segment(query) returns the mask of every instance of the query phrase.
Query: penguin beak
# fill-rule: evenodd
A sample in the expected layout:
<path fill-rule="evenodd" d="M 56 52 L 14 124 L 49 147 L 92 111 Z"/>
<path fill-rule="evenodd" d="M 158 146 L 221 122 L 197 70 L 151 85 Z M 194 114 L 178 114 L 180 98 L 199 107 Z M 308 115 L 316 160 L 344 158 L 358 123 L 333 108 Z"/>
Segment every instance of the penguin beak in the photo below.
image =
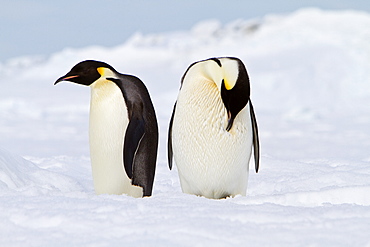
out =
<path fill-rule="evenodd" d="M 225 106 L 227 113 L 228 123 L 226 129 L 226 131 L 230 131 L 231 127 L 232 128 L 234 120 L 236 116 L 233 115 L 231 111 L 230 106 L 232 102 L 232 96 L 230 92 L 230 90 L 227 90 L 224 79 L 223 78 L 221 85 L 221 97 Z"/>
<path fill-rule="evenodd" d="M 60 77 L 54 84 L 55 85 L 60 82 L 63 81 L 67 81 L 73 78 L 79 77 L 79 75 L 74 75 L 72 76 L 66 76 L 68 77 L 64 76 Z"/>
<path fill-rule="evenodd" d="M 230 111 L 227 111 L 228 115 L 228 123 L 226 129 L 228 131 L 230 131 L 231 127 L 232 128 L 235 117 L 233 117 Z"/>

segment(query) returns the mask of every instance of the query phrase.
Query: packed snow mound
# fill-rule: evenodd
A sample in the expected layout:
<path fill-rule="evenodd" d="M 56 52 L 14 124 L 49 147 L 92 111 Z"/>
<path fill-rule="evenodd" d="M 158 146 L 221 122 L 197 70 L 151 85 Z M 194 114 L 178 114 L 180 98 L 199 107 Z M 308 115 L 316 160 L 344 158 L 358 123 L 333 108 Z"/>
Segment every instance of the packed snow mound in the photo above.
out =
<path fill-rule="evenodd" d="M 81 187 L 78 182 L 67 176 L 53 172 L 47 169 L 43 169 L 29 161 L 8 152 L 0 148 L 0 193 L 2 196 L 14 193 L 16 192 L 31 196 L 58 193 L 63 193 L 77 191 L 81 191 Z"/>

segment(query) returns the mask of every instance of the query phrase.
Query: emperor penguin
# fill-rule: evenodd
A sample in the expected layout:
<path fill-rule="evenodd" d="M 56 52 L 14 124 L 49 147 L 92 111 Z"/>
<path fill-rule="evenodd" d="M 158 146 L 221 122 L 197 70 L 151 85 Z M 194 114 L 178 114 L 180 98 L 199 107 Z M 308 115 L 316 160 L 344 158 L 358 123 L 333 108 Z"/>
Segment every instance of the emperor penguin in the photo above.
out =
<path fill-rule="evenodd" d="M 155 111 L 149 93 L 143 82 L 137 77 L 120 73 L 107 63 L 93 60 L 86 60 L 77 64 L 65 75 L 56 80 L 54 85 L 62 81 L 68 81 L 83 85 L 90 86 L 91 90 L 89 132 L 90 153 L 95 194 L 125 194 L 135 197 L 151 196 L 156 165 L 158 142 L 158 126 Z"/>
<path fill-rule="evenodd" d="M 168 159 L 169 167 L 171 170 L 173 157 L 178 170 L 182 192 L 214 199 L 233 197 L 237 195 L 246 195 L 250 160 L 253 146 L 256 173 L 259 168 L 259 143 L 257 122 L 250 97 L 250 85 L 249 78 L 246 68 L 240 59 L 233 57 L 220 57 L 199 61 L 190 65 L 181 79 L 181 85 L 177 100 L 174 106 L 169 126 L 168 141 Z"/>

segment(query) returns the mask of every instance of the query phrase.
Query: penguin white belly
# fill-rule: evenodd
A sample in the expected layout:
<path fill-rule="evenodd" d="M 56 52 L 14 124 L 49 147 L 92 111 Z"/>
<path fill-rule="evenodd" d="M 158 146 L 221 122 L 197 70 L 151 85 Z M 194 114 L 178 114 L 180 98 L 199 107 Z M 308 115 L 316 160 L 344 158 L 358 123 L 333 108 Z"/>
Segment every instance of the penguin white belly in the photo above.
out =
<path fill-rule="evenodd" d="M 104 80 L 99 80 L 91 85 L 90 123 L 89 131 L 90 153 L 94 186 L 96 194 L 126 194 L 135 197 L 143 197 L 143 191 L 141 187 L 133 186 L 125 171 L 123 160 L 123 149 L 125 132 L 129 122 L 128 113 L 124 99 L 121 91 L 117 85 L 110 81 Z"/>
<path fill-rule="evenodd" d="M 226 132 L 227 121 L 227 114 L 218 90 L 214 83 L 205 82 L 197 84 L 196 89 L 190 87 L 192 85 L 183 86 L 179 95 L 176 108 L 172 130 L 173 149 L 174 157 L 179 173 L 180 181 L 183 192 L 207 197 L 208 198 L 223 198 L 228 196 L 245 195 L 247 187 L 249 167 L 249 161 L 251 156 L 252 138 L 252 129 L 249 111 L 249 103 L 241 110 L 235 119 L 232 129 Z"/>

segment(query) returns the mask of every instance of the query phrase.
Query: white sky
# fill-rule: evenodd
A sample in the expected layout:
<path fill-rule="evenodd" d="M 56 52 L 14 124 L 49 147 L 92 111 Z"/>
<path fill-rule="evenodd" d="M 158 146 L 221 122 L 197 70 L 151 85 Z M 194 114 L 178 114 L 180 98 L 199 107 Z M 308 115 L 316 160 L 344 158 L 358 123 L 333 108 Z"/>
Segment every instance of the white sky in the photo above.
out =
<path fill-rule="evenodd" d="M 186 0 L 181 1 L 169 0 L 82 0 L 78 1 L 74 0 L 55 1 L 45 0 L 0 0 L 0 63 L 10 58 L 25 55 L 47 55 L 67 47 L 77 48 L 92 45 L 114 46 L 122 43 L 135 32 L 150 33 L 189 29 L 197 22 L 207 19 L 217 19 L 224 23 L 237 19 L 248 19 L 261 17 L 270 13 L 288 13 L 303 7 L 318 7 L 324 9 L 352 9 L 370 12 L 370 2 L 366 0 L 286 0 L 282 1 L 270 0 L 255 1 L 245 0 Z"/>

